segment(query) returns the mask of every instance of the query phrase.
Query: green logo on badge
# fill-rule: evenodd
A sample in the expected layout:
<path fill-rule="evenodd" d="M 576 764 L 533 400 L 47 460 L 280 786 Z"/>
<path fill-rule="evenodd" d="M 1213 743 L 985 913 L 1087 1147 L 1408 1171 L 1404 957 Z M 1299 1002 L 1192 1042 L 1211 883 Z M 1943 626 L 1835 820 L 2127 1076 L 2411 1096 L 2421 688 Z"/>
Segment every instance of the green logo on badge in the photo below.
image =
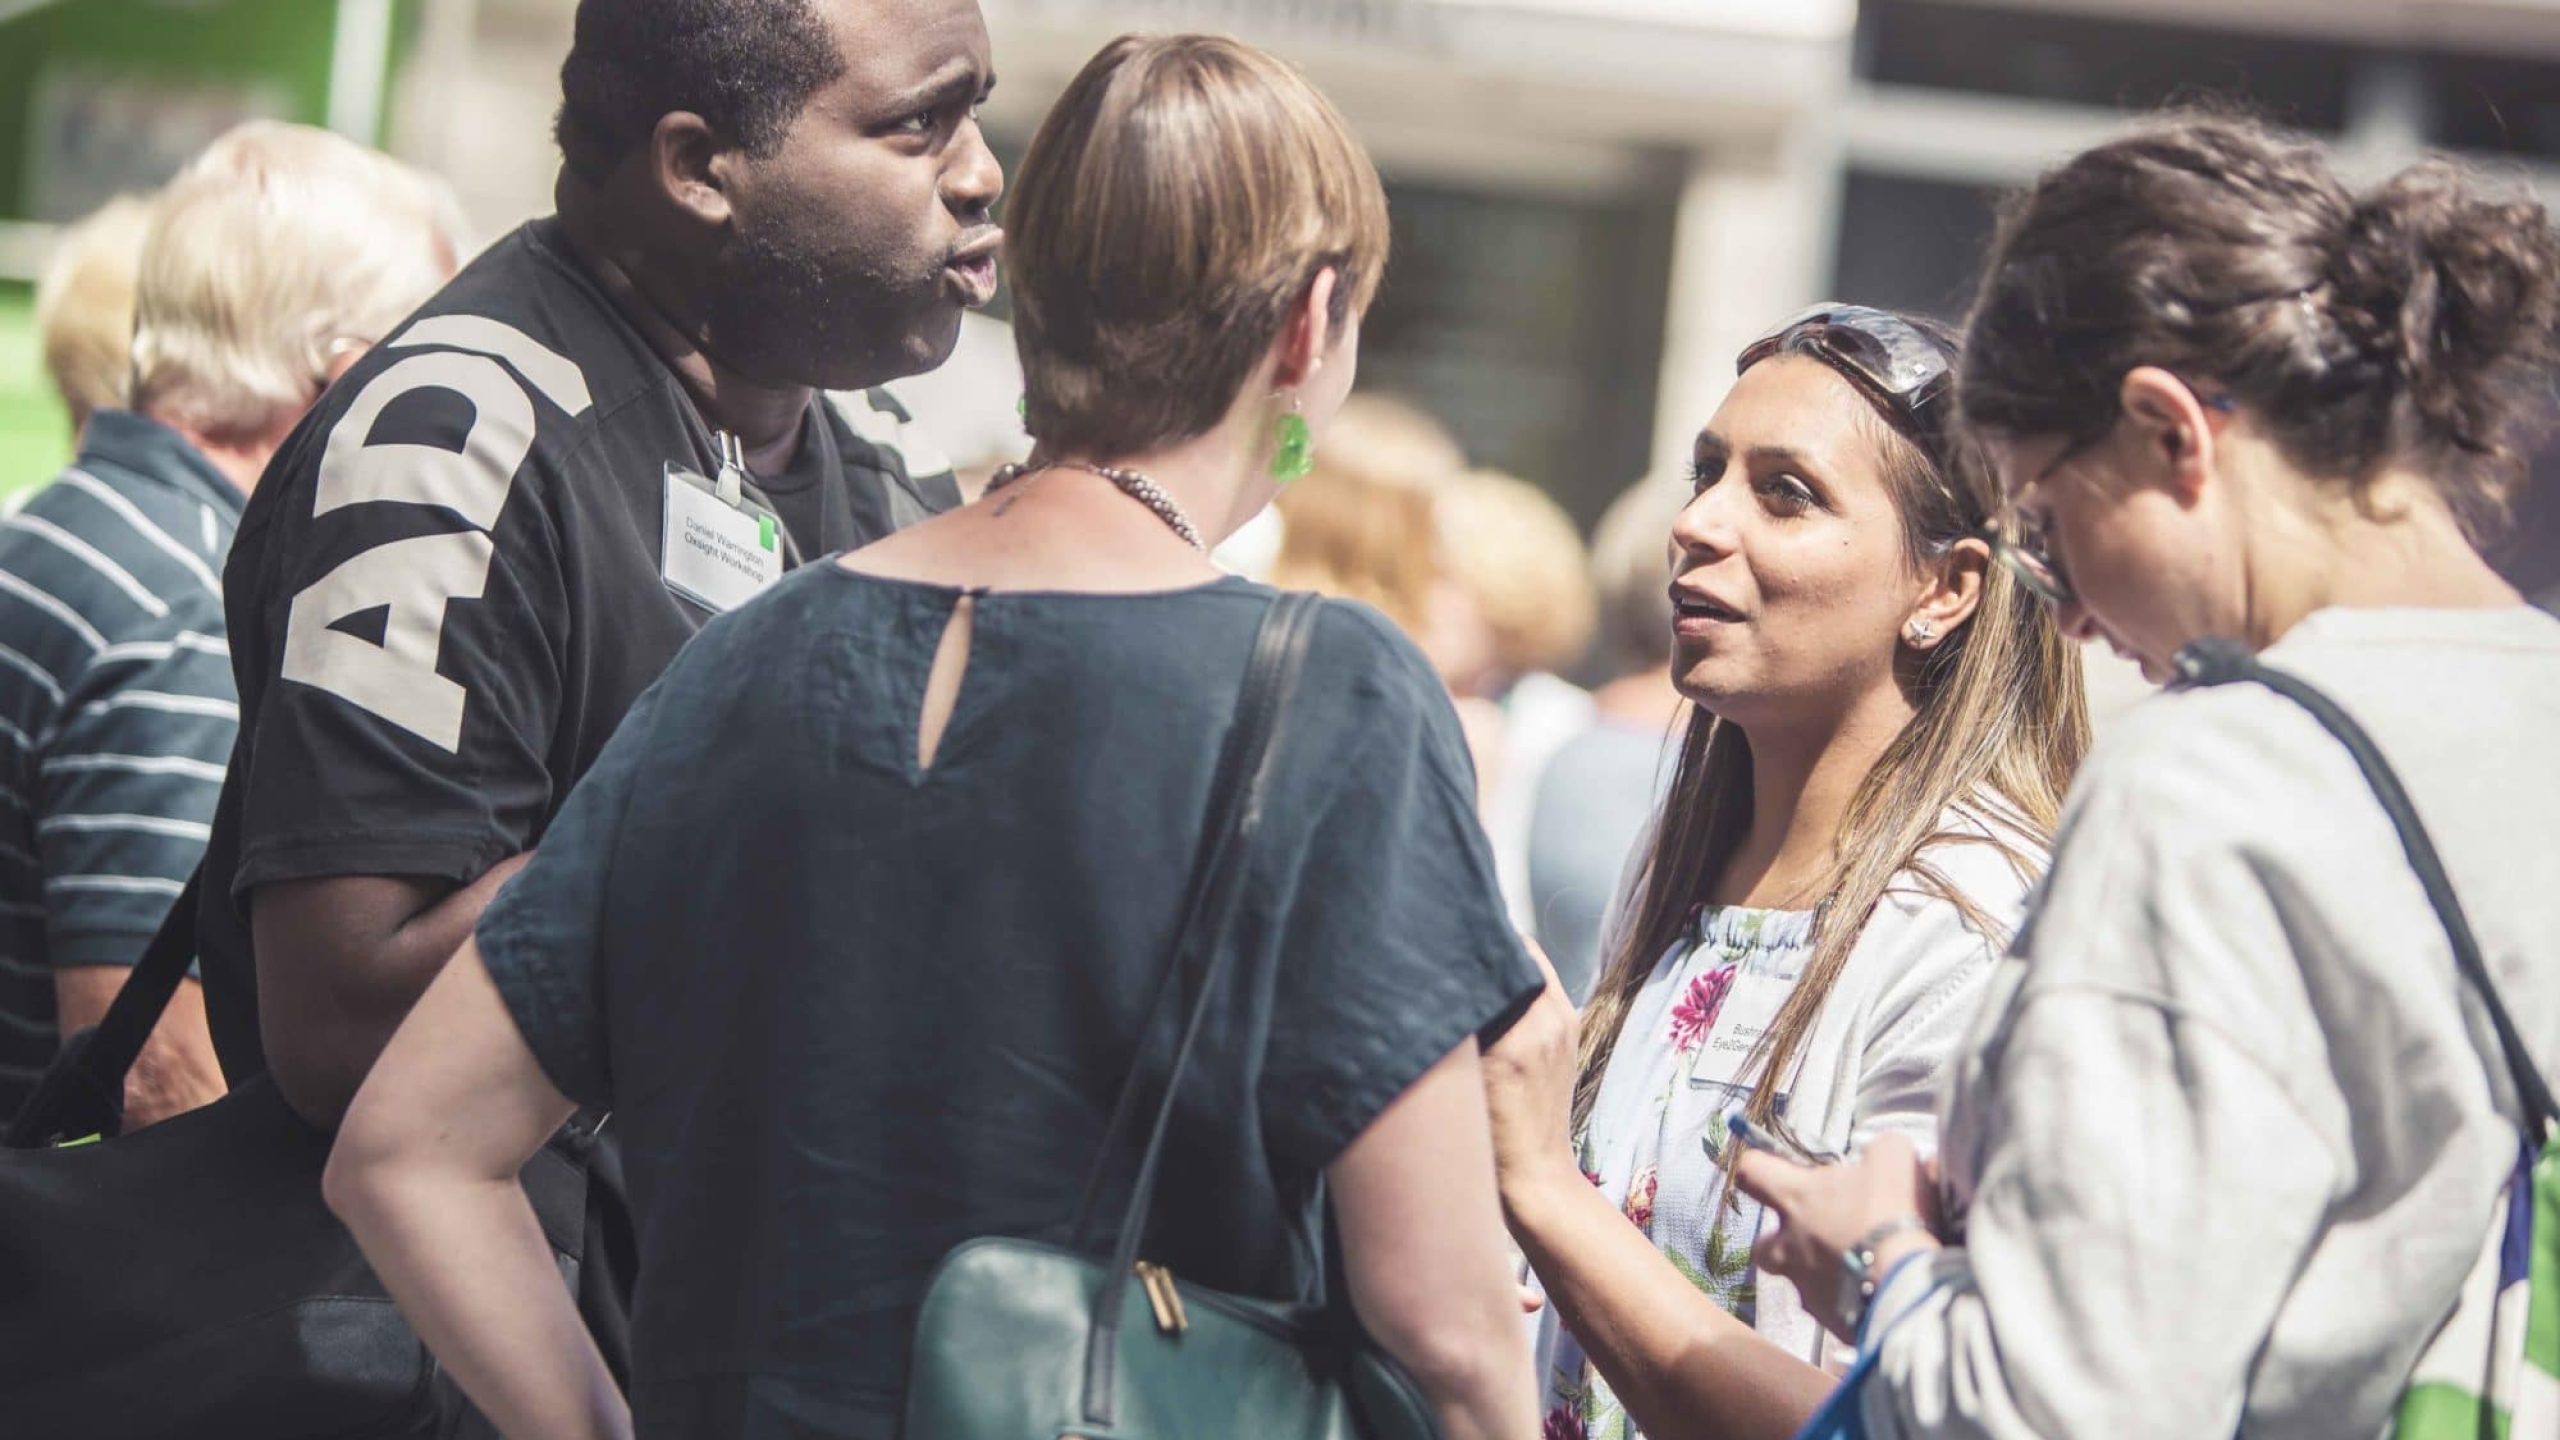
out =
<path fill-rule="evenodd" d="M 761 547 L 769 552 L 776 549 L 778 534 L 778 523 L 772 515 L 761 516 L 759 522 Z"/>

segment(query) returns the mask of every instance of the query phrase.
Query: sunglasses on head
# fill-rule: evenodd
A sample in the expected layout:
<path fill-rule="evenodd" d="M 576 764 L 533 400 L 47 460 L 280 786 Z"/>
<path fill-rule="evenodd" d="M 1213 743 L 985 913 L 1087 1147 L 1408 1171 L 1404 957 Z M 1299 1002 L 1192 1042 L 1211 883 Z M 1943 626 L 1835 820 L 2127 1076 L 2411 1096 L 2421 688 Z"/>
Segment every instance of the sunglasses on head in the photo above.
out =
<path fill-rule="evenodd" d="M 1827 302 L 1811 307 L 1767 333 L 1740 352 L 1737 374 L 1777 354 L 1804 354 L 1821 361 L 1855 385 L 1924 450 L 1942 477 L 1950 476 L 1945 413 L 1953 382 L 1953 355 L 1938 341 L 1900 315 L 1866 306 Z"/>
<path fill-rule="evenodd" d="M 1952 383 L 1952 356 L 1941 343 L 1901 316 L 1869 307 L 1828 302 L 1807 309 L 1743 349 L 1737 363 L 1737 374 L 1781 352 L 1806 354 L 1830 364 L 1918 431 L 1934 439 L 1942 428 L 1938 417 Z"/>
<path fill-rule="evenodd" d="M 1827 301 L 1807 309 L 1747 346 L 1737 359 L 1737 375 L 1778 354 L 1803 354 L 1820 361 L 1847 379 L 1925 452 L 1960 513 L 1980 513 L 1976 507 L 1964 505 L 1956 489 L 1946 415 L 1953 385 L 1953 355 L 1944 344 L 1898 314 L 1864 306 Z"/>

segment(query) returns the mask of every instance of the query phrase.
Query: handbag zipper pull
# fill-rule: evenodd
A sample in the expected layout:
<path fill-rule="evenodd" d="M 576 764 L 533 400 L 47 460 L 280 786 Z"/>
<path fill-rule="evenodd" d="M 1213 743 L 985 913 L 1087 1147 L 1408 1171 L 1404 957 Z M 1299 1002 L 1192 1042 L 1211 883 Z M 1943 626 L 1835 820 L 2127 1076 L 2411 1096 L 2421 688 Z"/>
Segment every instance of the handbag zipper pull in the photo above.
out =
<path fill-rule="evenodd" d="M 1135 1266 L 1135 1272 L 1146 1294 L 1160 1331 L 1167 1334 L 1180 1335 L 1188 1329 L 1187 1315 L 1170 1271 L 1162 1265 L 1139 1260 Z"/>

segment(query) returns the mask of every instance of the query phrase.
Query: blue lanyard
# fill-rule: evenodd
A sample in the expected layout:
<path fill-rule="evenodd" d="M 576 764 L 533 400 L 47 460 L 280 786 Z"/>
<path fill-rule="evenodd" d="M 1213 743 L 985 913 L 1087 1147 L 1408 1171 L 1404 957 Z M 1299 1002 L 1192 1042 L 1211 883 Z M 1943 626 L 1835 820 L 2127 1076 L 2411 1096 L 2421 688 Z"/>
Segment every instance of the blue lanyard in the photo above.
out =
<path fill-rule="evenodd" d="M 1872 1306 L 1868 1316 L 1861 1317 L 1858 1357 L 1827 1400 L 1797 1433 L 1796 1440 L 1867 1440 L 1869 1433 L 1863 1419 L 1863 1387 L 1876 1365 L 1884 1335 L 1866 1335 L 1867 1322 L 1872 1318 Z M 1875 1292 L 1878 1298 L 1887 1293 L 1906 1266 L 1926 1260 L 1931 1252 L 1911 1254 L 1898 1261 Z M 1946 1282 L 1936 1281 L 1895 1323 L 1916 1313 Z"/>

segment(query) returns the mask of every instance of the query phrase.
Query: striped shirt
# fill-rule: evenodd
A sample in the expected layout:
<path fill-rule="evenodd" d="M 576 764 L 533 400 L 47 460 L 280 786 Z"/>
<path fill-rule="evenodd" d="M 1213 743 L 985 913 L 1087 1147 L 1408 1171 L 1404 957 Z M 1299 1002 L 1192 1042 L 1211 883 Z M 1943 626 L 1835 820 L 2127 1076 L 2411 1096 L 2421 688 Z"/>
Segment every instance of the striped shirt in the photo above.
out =
<path fill-rule="evenodd" d="M 133 964 L 201 855 L 237 726 L 237 708 L 218 579 L 244 500 L 238 489 L 174 431 L 131 413 L 108 411 L 93 415 L 75 463 L 0 526 L 0 1118 L 13 1113 L 57 1049 L 53 969 L 64 966 Z"/>

